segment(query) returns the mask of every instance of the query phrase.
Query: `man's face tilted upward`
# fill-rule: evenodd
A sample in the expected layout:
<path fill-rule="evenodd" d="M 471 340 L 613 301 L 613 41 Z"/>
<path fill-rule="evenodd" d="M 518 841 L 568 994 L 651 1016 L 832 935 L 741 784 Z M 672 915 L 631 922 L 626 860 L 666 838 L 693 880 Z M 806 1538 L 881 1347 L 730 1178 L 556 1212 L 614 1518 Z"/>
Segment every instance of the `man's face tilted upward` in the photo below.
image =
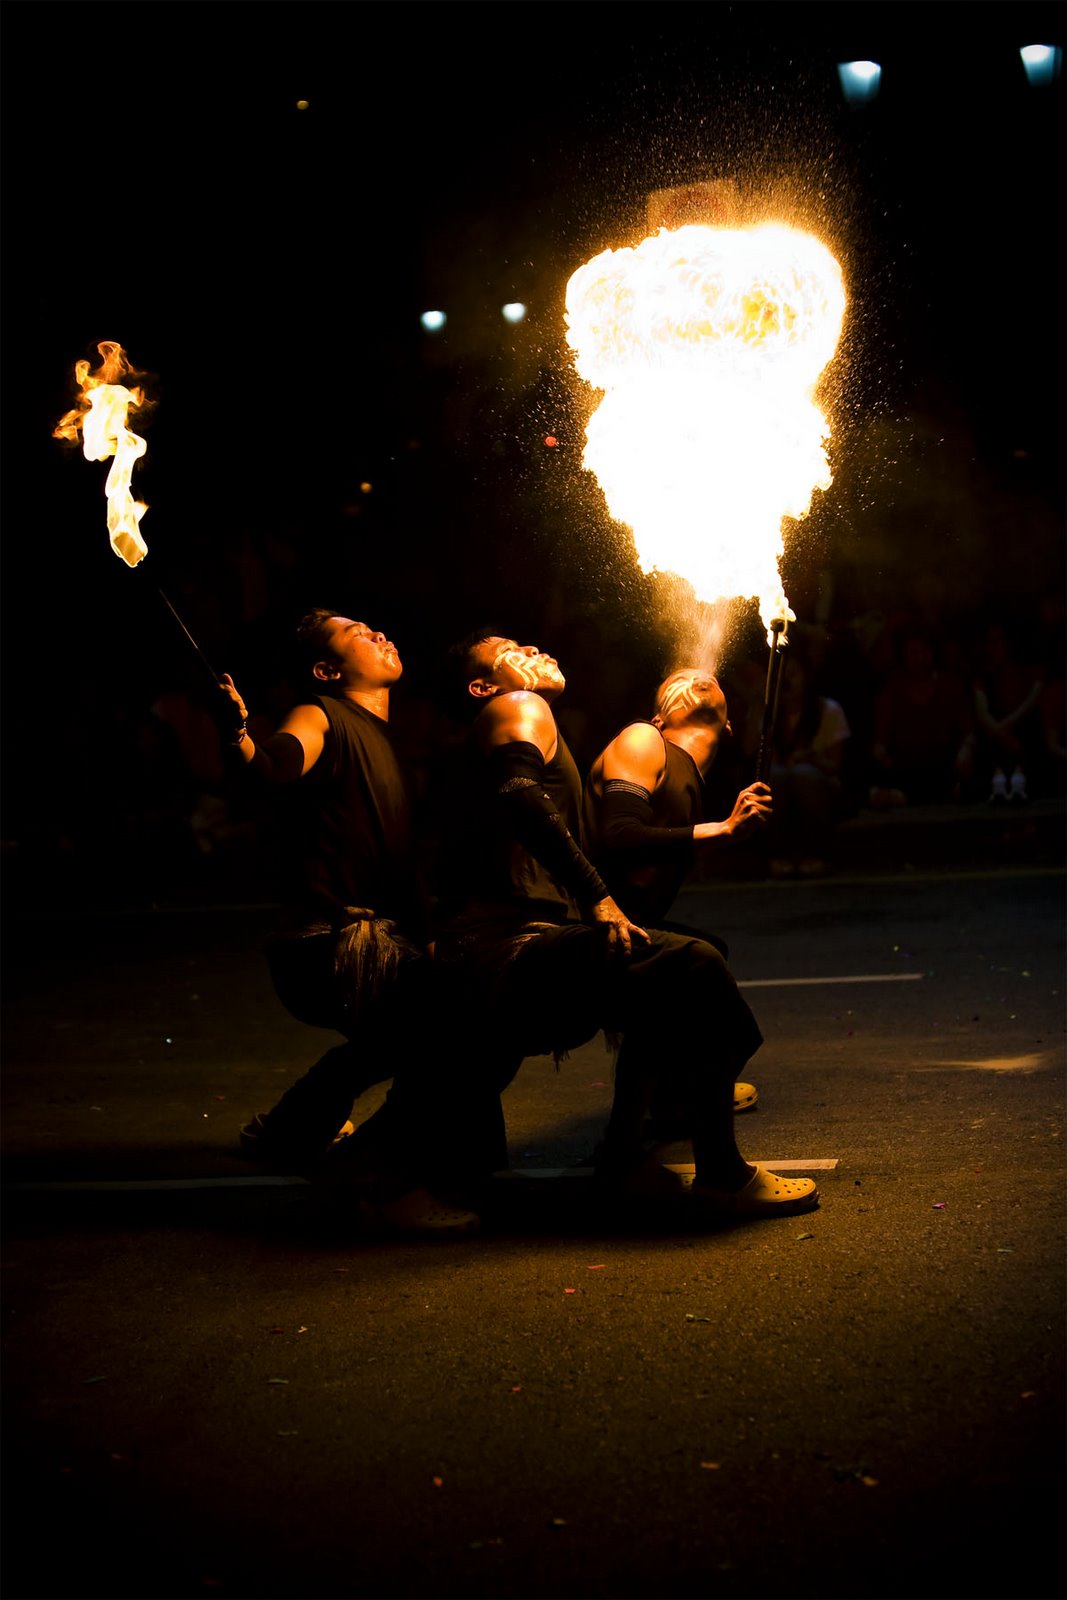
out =
<path fill-rule="evenodd" d="M 673 673 L 661 683 L 656 695 L 654 719 L 664 732 L 694 723 L 710 728 L 718 735 L 729 731 L 726 700 L 718 682 L 712 675 L 693 668 L 683 668 Z"/>
<path fill-rule="evenodd" d="M 520 645 L 513 639 L 492 635 L 477 645 L 472 653 L 472 665 L 478 675 L 470 685 L 471 693 L 480 698 L 489 698 L 492 694 L 523 690 L 539 694 L 547 701 L 554 700 L 565 688 L 565 679 L 554 657 L 542 653 L 533 645 Z"/>
<path fill-rule="evenodd" d="M 330 655 L 316 666 L 314 675 L 342 682 L 348 688 L 371 690 L 391 687 L 400 677 L 403 669 L 395 646 L 382 632 L 371 629 L 367 624 L 341 616 L 334 616 L 323 630 L 329 642 Z"/>

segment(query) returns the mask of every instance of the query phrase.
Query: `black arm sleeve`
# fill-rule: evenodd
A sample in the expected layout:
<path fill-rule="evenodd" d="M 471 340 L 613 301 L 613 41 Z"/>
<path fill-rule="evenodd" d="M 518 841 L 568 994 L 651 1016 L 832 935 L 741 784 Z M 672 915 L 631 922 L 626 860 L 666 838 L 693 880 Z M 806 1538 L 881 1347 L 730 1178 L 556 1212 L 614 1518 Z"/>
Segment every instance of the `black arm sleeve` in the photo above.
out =
<path fill-rule="evenodd" d="M 591 864 L 581 852 L 544 785 L 544 757 L 532 743 L 515 741 L 492 750 L 489 757 L 497 803 L 501 807 L 513 835 L 570 894 L 579 906 L 587 908 L 608 896 L 609 891 Z"/>
<path fill-rule="evenodd" d="M 693 832 L 692 827 L 657 827 L 652 822 L 651 796 L 637 785 L 610 779 L 604 786 L 601 833 L 603 847 L 606 855 L 630 866 L 641 864 L 684 861 L 693 849 Z"/>
<path fill-rule="evenodd" d="M 301 777 L 305 752 L 303 746 L 295 736 L 285 732 L 275 732 L 264 739 L 256 741 L 256 754 L 262 758 L 241 765 L 260 782 L 271 786 L 287 784 Z"/>

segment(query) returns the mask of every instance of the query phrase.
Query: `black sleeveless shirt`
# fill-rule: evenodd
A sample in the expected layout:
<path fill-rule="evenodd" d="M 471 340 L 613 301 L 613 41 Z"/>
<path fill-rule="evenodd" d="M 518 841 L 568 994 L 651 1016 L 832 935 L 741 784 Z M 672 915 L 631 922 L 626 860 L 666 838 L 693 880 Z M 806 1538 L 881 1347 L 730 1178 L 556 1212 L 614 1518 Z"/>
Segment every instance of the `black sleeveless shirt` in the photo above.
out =
<path fill-rule="evenodd" d="M 581 911 L 570 894 L 531 853 L 514 838 L 497 794 L 498 777 L 484 753 L 478 748 L 473 730 L 453 775 L 440 876 L 439 918 L 443 926 L 457 917 L 489 920 L 516 925 L 530 921 L 581 921 Z M 557 750 L 544 769 L 544 787 L 576 843 L 581 844 L 581 777 L 563 736 L 557 729 Z"/>
<path fill-rule="evenodd" d="M 412 790 L 385 721 L 351 701 L 318 695 L 309 702 L 321 706 L 329 725 L 322 754 L 312 769 L 282 792 L 282 896 L 285 927 L 296 929 L 325 921 L 336 928 L 351 920 L 345 908 L 361 908 L 395 920 L 416 939 L 424 932 L 424 913 L 412 856 Z"/>
<path fill-rule="evenodd" d="M 664 920 L 687 875 L 692 858 L 692 828 L 704 819 L 704 785 L 695 762 L 684 749 L 664 739 L 666 770 L 663 782 L 652 795 L 650 825 L 658 830 L 667 830 L 642 859 L 640 851 L 616 853 L 606 849 L 600 827 L 599 808 L 587 786 L 582 812 L 589 854 L 617 903 L 638 926 L 657 926 Z"/>

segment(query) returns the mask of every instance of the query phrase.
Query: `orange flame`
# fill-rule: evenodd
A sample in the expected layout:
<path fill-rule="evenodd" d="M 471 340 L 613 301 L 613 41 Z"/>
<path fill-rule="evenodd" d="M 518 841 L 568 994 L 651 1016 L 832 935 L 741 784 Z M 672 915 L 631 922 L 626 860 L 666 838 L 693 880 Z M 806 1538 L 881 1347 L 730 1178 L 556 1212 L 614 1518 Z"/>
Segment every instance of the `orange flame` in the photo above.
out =
<path fill-rule="evenodd" d="M 138 525 L 148 506 L 133 499 L 131 485 L 133 467 L 147 449 L 146 441 L 127 427 L 128 407 L 140 408 L 144 402 L 144 391 L 139 387 L 130 388 L 117 381 L 134 373 L 120 344 L 106 340 L 97 345 L 103 361 L 95 373 L 90 373 L 90 361 L 80 360 L 75 363 L 75 375 L 80 391 L 75 406 L 63 416 L 53 431 L 53 437 L 76 441 L 81 435 L 84 458 L 99 461 L 115 457 L 104 486 L 108 503 L 107 522 L 112 548 L 131 568 L 137 565 L 148 552 Z"/>
<path fill-rule="evenodd" d="M 811 235 L 777 223 L 742 229 L 691 224 L 649 236 L 638 247 L 604 251 L 571 275 L 566 294 L 566 335 L 579 375 L 605 392 L 587 426 L 583 465 L 597 477 L 613 518 L 630 526 L 642 570 L 676 573 L 688 581 L 701 602 L 758 597 L 764 623 L 792 619 L 779 574 L 783 519 L 806 516 L 815 490 L 832 482 L 826 452 L 831 429 L 814 399 L 815 387 L 836 349 L 847 303 L 840 267 L 828 249 Z"/>

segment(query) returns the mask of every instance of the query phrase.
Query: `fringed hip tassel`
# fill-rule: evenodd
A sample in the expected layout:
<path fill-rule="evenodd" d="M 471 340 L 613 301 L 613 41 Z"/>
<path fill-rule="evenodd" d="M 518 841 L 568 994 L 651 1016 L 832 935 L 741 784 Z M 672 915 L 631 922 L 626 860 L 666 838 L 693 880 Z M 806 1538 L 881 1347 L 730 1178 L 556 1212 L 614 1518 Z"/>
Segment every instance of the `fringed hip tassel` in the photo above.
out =
<path fill-rule="evenodd" d="M 394 921 L 373 916 L 369 911 L 347 909 L 355 919 L 340 930 L 335 957 L 335 971 L 345 997 L 356 996 L 360 1007 L 377 1002 L 392 985 L 401 966 L 419 955 L 419 949 L 399 932 Z"/>

